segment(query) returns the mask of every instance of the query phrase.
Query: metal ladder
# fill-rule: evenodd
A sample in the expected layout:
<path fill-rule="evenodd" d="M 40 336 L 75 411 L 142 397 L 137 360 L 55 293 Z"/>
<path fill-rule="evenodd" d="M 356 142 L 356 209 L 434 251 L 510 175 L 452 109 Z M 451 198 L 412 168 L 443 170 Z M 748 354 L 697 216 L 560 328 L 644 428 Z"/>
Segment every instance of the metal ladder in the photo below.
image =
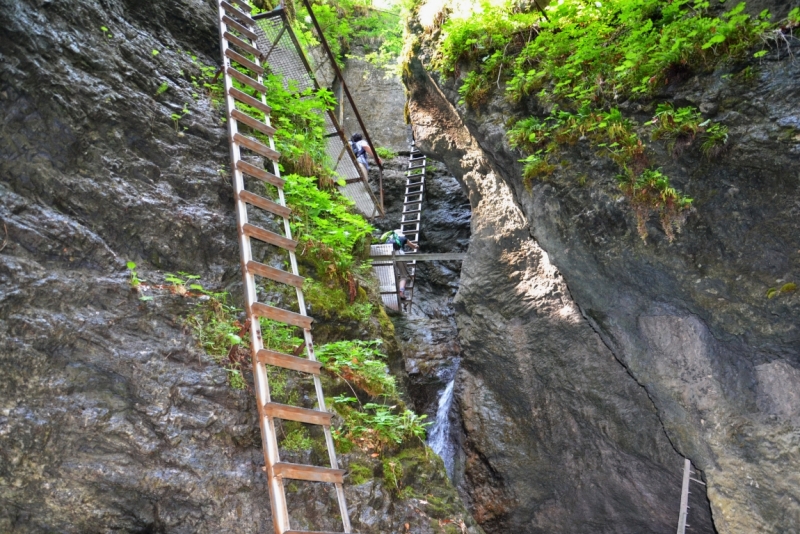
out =
<path fill-rule="evenodd" d="M 412 141 L 406 178 L 404 198 L 400 229 L 410 242 L 418 245 L 420 236 L 421 225 L 422 205 L 425 195 L 426 157 L 416 147 L 415 141 Z M 404 309 L 408 310 L 413 300 L 414 286 L 417 264 L 416 260 L 406 261 L 406 266 L 409 276 L 405 290 L 409 297 L 408 301 L 400 301 Z"/>
<path fill-rule="evenodd" d="M 313 531 L 293 530 L 290 525 L 284 481 L 288 479 L 334 484 L 344 533 L 351 533 L 351 528 L 342 484 L 344 473 L 338 466 L 330 427 L 332 414 L 326 410 L 319 373 L 322 365 L 315 358 L 311 330 L 312 319 L 307 315 L 295 251 L 297 244 L 292 238 L 289 221 L 291 210 L 287 208 L 278 165 L 279 153 L 275 151 L 274 129 L 270 124 L 270 108 L 266 102 L 266 88 L 263 83 L 264 68 L 259 64 L 262 53 L 256 46 L 255 21 L 251 18 L 252 8 L 241 0 L 219 0 L 220 37 L 234 190 L 244 286 L 245 308 L 250 328 L 254 381 L 275 534 L 342 534 Z M 281 462 L 276 431 L 276 419 L 312 424 L 322 426 L 329 457 L 330 468 Z M 308 374 L 313 378 L 318 406 L 316 410 L 271 402 L 266 365 Z M 259 318 L 265 318 L 302 329 L 307 358 L 278 352 L 264 348 Z M 257 302 L 256 276 L 295 287 L 299 313 Z M 254 261 L 251 246 L 252 238 L 287 251 L 291 268 L 289 272 Z M 248 205 L 283 219 L 283 235 L 248 223 Z M 277 188 L 277 199 L 268 199 L 245 189 L 245 175 Z M 242 159 L 242 149 L 272 162 L 272 172 Z M 268 137 L 270 146 L 238 132 L 241 124 Z M 237 101 L 258 110 L 260 116 L 254 117 L 236 108 Z M 248 89 L 242 90 L 235 87 L 234 80 Z M 251 96 L 248 90 L 259 96 Z"/>

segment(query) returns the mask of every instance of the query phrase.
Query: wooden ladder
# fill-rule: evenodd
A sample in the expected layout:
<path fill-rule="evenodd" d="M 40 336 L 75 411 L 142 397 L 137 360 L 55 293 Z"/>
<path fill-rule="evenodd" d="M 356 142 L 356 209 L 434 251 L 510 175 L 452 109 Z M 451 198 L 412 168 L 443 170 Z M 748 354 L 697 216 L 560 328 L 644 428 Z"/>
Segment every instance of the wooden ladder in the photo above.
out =
<path fill-rule="evenodd" d="M 412 141 L 406 178 L 404 198 L 400 229 L 410 242 L 418 245 L 420 236 L 422 208 L 422 204 L 425 197 L 426 163 L 426 157 L 416 147 L 416 143 Z M 404 309 L 408 310 L 413 298 L 417 262 L 413 260 L 405 262 L 409 275 L 405 290 L 410 299 L 406 301 L 397 300 L 402 303 Z M 400 298 L 398 291 L 398 299 Z"/>
<path fill-rule="evenodd" d="M 274 129 L 271 125 L 263 80 L 264 69 L 259 62 L 262 55 L 256 45 L 255 21 L 251 18 L 252 8 L 241 0 L 218 0 L 221 48 L 234 190 L 244 286 L 245 307 L 250 329 L 254 382 L 275 534 L 342 534 L 313 531 L 293 530 L 290 525 L 284 481 L 288 479 L 334 484 L 344 533 L 350 533 L 351 529 L 343 488 L 344 471 L 338 468 L 330 426 L 332 414 L 326 410 L 319 373 L 322 365 L 315 358 L 311 329 L 312 319 L 307 315 L 295 251 L 297 244 L 292 238 L 289 220 L 292 211 L 287 207 L 278 165 L 279 153 L 275 151 Z M 292 421 L 322 426 L 329 457 L 330 468 L 281 462 L 276 431 L 276 419 Z M 266 365 L 305 373 L 313 378 L 318 408 L 310 409 L 271 402 Z M 302 329 L 307 358 L 278 352 L 264 348 L 259 318 L 266 318 Z M 257 302 L 256 276 L 295 287 L 299 313 Z M 291 273 L 254 261 L 251 247 L 252 238 L 288 251 Z M 248 205 L 283 219 L 283 235 L 248 223 Z M 245 175 L 276 187 L 278 198 L 268 199 L 245 189 Z M 272 163 L 272 172 L 241 159 L 243 148 L 248 153 L 265 158 Z M 238 131 L 241 124 L 269 138 L 269 146 Z M 257 118 L 236 108 L 237 101 L 259 111 Z M 241 90 L 234 86 L 234 79 L 247 89 Z"/>

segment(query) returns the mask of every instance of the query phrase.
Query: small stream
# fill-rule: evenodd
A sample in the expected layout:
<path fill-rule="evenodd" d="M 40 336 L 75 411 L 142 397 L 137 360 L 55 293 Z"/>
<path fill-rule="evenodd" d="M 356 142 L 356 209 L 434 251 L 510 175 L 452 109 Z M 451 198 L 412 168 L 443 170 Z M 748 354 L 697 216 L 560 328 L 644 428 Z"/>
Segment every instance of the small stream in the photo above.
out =
<path fill-rule="evenodd" d="M 449 414 L 453 399 L 453 392 L 455 380 L 453 377 L 448 383 L 446 387 L 441 393 L 439 399 L 435 422 L 430 428 L 428 439 L 428 444 L 434 452 L 442 458 L 449 478 L 453 478 L 453 469 L 455 453 L 455 444 L 450 433 L 450 419 Z"/>

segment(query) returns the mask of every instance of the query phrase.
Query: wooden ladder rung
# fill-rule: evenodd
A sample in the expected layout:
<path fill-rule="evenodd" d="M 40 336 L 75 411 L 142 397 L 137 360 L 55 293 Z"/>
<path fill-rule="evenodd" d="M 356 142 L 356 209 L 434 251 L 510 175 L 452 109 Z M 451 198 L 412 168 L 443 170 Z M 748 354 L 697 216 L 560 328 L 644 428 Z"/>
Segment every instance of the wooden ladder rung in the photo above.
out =
<path fill-rule="evenodd" d="M 282 179 L 267 171 L 242 160 L 237 161 L 237 169 L 242 172 L 275 186 L 281 188 L 284 186 L 285 181 Z"/>
<path fill-rule="evenodd" d="M 242 227 L 242 232 L 249 237 L 271 244 L 290 251 L 295 252 L 297 245 L 297 241 L 292 240 L 275 233 L 253 225 L 249 223 L 245 223 Z"/>
<path fill-rule="evenodd" d="M 273 136 L 277 130 L 271 126 L 266 124 L 261 121 L 250 116 L 238 110 L 233 110 L 231 113 L 231 118 L 265 134 L 266 135 Z"/>
<path fill-rule="evenodd" d="M 238 9 L 226 1 L 222 0 L 220 3 L 224 11 L 226 12 L 242 23 L 251 26 L 254 24 L 254 20 L 247 14 Z"/>
<path fill-rule="evenodd" d="M 277 403 L 266 403 L 263 408 L 263 413 L 267 416 L 292 421 L 311 424 L 329 426 L 331 423 L 332 413 Z"/>
<path fill-rule="evenodd" d="M 262 52 L 255 47 L 243 40 L 229 32 L 224 32 L 223 37 L 230 43 L 238 47 L 244 51 L 258 57 L 262 56 Z"/>
<path fill-rule="evenodd" d="M 279 462 L 273 465 L 273 472 L 276 477 L 290 478 L 291 479 L 318 482 L 325 482 L 341 484 L 343 482 L 344 470 L 319 467 L 307 465 Z"/>
<path fill-rule="evenodd" d="M 237 133 L 233 136 L 233 140 L 248 149 L 276 162 L 280 159 L 280 154 L 264 144 L 249 138 L 241 134 Z"/>
<path fill-rule="evenodd" d="M 235 51 L 229 48 L 225 49 L 225 56 L 234 61 L 238 63 L 251 71 L 256 73 L 259 75 L 263 75 L 265 71 L 264 68 Z"/>
<path fill-rule="evenodd" d="M 301 288 L 304 281 L 304 277 L 292 274 L 292 273 L 279 269 L 251 260 L 246 265 L 247 271 L 253 274 L 273 280 L 277 282 L 282 283 L 296 287 Z"/>
<path fill-rule="evenodd" d="M 266 114 L 271 114 L 271 109 L 268 105 L 236 88 L 231 88 L 228 93 L 235 99 L 245 104 L 249 105 L 258 109 Z"/>
<path fill-rule="evenodd" d="M 256 41 L 258 37 L 254 32 L 242 24 L 231 18 L 227 16 L 223 16 L 222 20 L 224 24 L 234 29 L 253 41 Z"/>
<path fill-rule="evenodd" d="M 252 14 L 253 9 L 250 5 L 245 2 L 241 0 L 232 0 L 235 2 L 234 3 L 238 4 L 241 8 L 249 14 Z"/>
<path fill-rule="evenodd" d="M 230 66 L 226 68 L 226 73 L 230 76 L 234 78 L 244 84 L 266 95 L 267 91 L 265 86 L 254 79 L 239 71 L 234 68 Z"/>
<path fill-rule="evenodd" d="M 291 209 L 248 191 L 242 190 L 239 195 L 241 200 L 247 203 L 265 210 L 282 217 L 288 217 L 292 214 Z"/>
<path fill-rule="evenodd" d="M 319 375 L 322 366 L 321 362 L 310 360 L 306 358 L 298 357 L 266 349 L 262 349 L 257 352 L 257 360 L 263 364 L 269 365 L 306 373 L 315 375 Z"/>
<path fill-rule="evenodd" d="M 251 312 L 257 316 L 262 317 L 305 329 L 310 329 L 313 318 L 306 316 L 257 302 L 251 304 Z"/>

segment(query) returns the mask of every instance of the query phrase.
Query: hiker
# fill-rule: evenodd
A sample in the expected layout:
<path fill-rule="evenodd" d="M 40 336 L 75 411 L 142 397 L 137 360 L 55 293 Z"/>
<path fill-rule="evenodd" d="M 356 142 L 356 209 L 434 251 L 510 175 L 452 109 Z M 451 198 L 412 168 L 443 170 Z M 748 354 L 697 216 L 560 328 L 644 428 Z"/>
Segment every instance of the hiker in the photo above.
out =
<path fill-rule="evenodd" d="M 406 245 L 415 251 L 419 249 L 418 245 L 413 243 L 404 235 L 402 231 L 398 229 L 385 233 L 380 240 L 387 244 L 392 244 L 396 254 L 405 254 Z M 405 289 L 409 275 L 406 264 L 406 262 L 394 262 L 399 280 L 399 292 L 401 300 L 410 300 L 410 297 L 405 295 Z"/>
<path fill-rule="evenodd" d="M 367 141 L 363 139 L 362 133 L 354 133 L 351 139 L 351 147 L 357 159 L 361 173 L 365 180 L 368 179 L 368 168 L 369 170 L 368 156 L 370 156 L 378 163 L 382 162 L 372 151 Z"/>

